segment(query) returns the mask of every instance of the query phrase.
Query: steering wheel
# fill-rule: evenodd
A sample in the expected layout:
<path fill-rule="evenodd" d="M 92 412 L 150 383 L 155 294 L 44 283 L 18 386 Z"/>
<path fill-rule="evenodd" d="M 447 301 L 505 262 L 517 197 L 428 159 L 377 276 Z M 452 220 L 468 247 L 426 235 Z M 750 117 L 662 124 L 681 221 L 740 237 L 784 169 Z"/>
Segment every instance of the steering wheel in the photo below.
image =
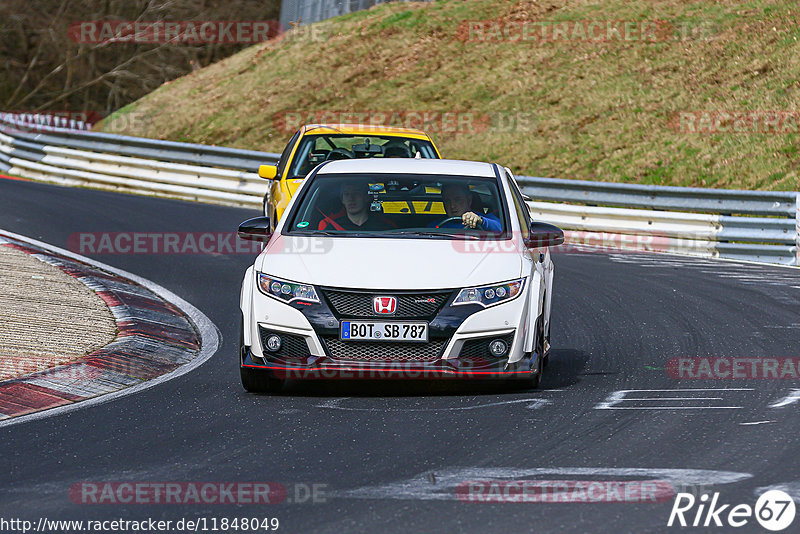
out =
<path fill-rule="evenodd" d="M 442 221 L 438 224 L 437 223 L 436 228 L 439 228 L 444 225 L 450 222 L 457 221 L 462 222 L 462 217 L 460 216 L 456 216 L 454 217 L 450 217 Z M 472 228 L 468 226 L 464 226 L 463 228 L 467 230 L 480 230 L 480 228 L 476 227 L 477 228 Z"/>
<path fill-rule="evenodd" d="M 326 157 L 326 161 L 333 160 L 354 159 L 354 156 L 349 150 L 341 148 L 334 148 L 328 153 Z"/>

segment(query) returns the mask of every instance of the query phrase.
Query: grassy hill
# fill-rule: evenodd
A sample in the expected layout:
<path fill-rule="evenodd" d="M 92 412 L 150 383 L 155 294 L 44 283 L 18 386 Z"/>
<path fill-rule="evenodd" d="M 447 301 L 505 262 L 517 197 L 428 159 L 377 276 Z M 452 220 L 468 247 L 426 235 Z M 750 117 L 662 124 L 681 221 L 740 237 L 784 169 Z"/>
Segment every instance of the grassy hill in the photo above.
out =
<path fill-rule="evenodd" d="M 431 131 L 445 157 L 496 161 L 510 166 L 517 174 L 653 184 L 780 190 L 800 189 L 798 131 L 800 112 L 800 26 L 795 1 L 637 1 L 568 1 L 439 0 L 435 2 L 395 3 L 329 20 L 290 34 L 278 42 L 264 43 L 174 81 L 121 110 L 105 128 L 119 133 L 279 152 L 290 136 L 280 122 L 286 112 L 345 111 L 396 112 L 401 119 L 414 112 L 451 112 L 473 125 L 460 131 Z M 711 112 L 786 112 L 778 122 L 758 114 L 755 126 L 737 116 L 715 115 Z M 593 20 L 607 26 L 591 35 L 609 37 L 599 41 L 580 36 Z M 618 35 L 607 27 L 609 23 L 619 30 L 626 21 L 640 21 L 647 26 Z M 708 117 L 714 126 L 742 131 L 708 133 Z M 497 31 L 507 31 L 518 40 L 507 39 Z"/>

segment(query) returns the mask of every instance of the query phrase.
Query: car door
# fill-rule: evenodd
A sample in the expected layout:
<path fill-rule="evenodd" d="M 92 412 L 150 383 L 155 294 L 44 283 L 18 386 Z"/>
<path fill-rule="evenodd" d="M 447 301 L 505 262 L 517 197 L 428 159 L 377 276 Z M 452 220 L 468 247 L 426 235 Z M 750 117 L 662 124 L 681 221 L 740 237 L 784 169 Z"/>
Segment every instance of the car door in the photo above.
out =
<path fill-rule="evenodd" d="M 532 297 L 530 317 L 532 327 L 538 317 L 543 314 L 544 332 L 549 332 L 550 305 L 552 284 L 552 264 L 549 249 L 527 249 L 522 253 L 529 256 L 532 262 L 533 270 L 531 274 L 531 283 L 533 283 L 534 273 L 538 274 L 542 282 L 538 291 Z M 530 236 L 530 225 L 531 217 L 529 209 L 517 184 L 510 171 L 506 169 L 514 206 L 520 225 L 523 242 Z M 533 335 L 526 337 L 525 351 L 533 350 L 535 340 Z"/>

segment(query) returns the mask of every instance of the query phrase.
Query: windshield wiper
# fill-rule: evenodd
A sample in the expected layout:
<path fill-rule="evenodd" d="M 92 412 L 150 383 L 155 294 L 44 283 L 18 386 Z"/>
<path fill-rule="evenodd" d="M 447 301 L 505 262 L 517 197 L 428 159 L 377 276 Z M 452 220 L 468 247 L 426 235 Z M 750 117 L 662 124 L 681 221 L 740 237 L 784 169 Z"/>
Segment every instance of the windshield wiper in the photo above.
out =
<path fill-rule="evenodd" d="M 312 236 L 317 235 L 341 237 L 365 237 L 363 236 L 371 237 L 380 236 L 376 233 L 356 232 L 337 230 L 308 230 L 310 231 L 290 232 L 290 235 L 305 236 Z"/>
<path fill-rule="evenodd" d="M 314 230 L 304 231 L 296 232 L 296 236 L 297 235 L 305 236 L 310 235 L 340 236 L 344 234 L 342 231 L 315 230 Z M 294 234 L 295 232 L 289 232 Z"/>
<path fill-rule="evenodd" d="M 424 231 L 416 230 L 414 231 L 395 231 L 383 232 L 384 235 L 412 235 L 428 237 L 445 238 L 449 238 L 454 237 L 468 239 L 478 239 L 478 237 L 473 235 L 444 232 Z"/>

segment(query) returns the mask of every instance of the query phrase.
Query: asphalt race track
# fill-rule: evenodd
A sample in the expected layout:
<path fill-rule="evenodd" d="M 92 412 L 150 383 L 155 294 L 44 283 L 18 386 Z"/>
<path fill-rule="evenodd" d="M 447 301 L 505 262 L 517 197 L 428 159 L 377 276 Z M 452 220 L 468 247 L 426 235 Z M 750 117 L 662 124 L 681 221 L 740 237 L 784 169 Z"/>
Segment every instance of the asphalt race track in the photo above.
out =
<path fill-rule="evenodd" d="M 403 382 L 291 383 L 280 396 L 248 395 L 240 386 L 236 360 L 241 276 L 253 257 L 246 255 L 90 255 L 95 259 L 152 280 L 196 306 L 218 326 L 223 338 L 219 352 L 196 370 L 145 391 L 101 405 L 0 429 L 0 507 L 5 515 L 27 519 L 171 519 L 207 517 L 278 517 L 281 532 L 665 532 L 674 497 L 657 502 L 540 503 L 465 502 L 455 496 L 458 485 L 474 480 L 668 480 L 675 486 L 720 493 L 720 502 L 753 504 L 764 487 L 779 487 L 800 495 L 800 410 L 796 380 L 676 380 L 664 368 L 675 357 L 794 357 L 798 348 L 800 279 L 798 270 L 640 254 L 575 253 L 556 255 L 552 335 L 553 356 L 540 391 L 513 390 L 498 384 Z M 0 227 L 64 248 L 74 232 L 230 232 L 254 211 L 0 179 Z M 289 489 L 289 501 L 301 485 L 324 484 L 325 501 L 260 505 L 77 504 L 68 495 L 71 485 L 84 482 L 248 481 L 281 483 Z M 743 532 L 764 531 L 752 520 Z"/>

